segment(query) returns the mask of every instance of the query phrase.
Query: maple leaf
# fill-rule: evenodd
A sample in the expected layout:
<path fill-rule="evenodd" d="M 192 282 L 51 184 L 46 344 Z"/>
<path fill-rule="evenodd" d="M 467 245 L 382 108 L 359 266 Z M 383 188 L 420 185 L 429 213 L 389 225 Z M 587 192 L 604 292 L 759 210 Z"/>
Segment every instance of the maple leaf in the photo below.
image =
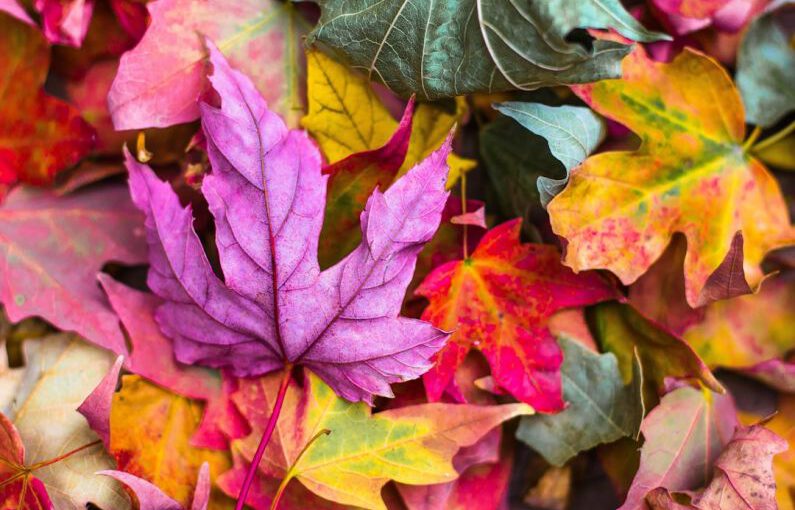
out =
<path fill-rule="evenodd" d="M 0 92 L 0 101 L 4 105 L 0 125 L 0 198 L 17 180 L 33 184 L 43 185 L 52 183 L 56 173 L 75 163 L 92 148 L 94 132 L 73 107 L 61 100 L 47 95 L 42 89 L 49 66 L 49 48 L 37 29 L 0 13 L 0 66 L 7 70 Z"/>
<path fill-rule="evenodd" d="M 25 510 L 52 508 L 52 504 L 43 483 L 33 475 L 35 467 L 25 467 L 25 449 L 19 434 L 11 421 L 0 412 L 0 504 L 3 508 Z"/>
<path fill-rule="evenodd" d="M 291 2 L 247 0 L 215 0 L 196 3 L 189 0 L 161 0 L 147 4 L 152 21 L 143 37 L 136 47 L 122 56 L 118 73 L 108 96 L 108 102 L 116 129 L 137 129 L 168 126 L 191 121 L 199 117 L 198 99 L 207 86 L 205 75 L 207 53 L 203 44 L 202 35 L 213 39 L 233 64 L 247 73 L 271 106 L 293 124 L 297 122 L 296 112 L 301 109 L 301 87 L 303 82 L 302 37 L 310 28 L 297 6 Z M 280 61 L 283 65 L 274 65 L 274 61 Z"/>
<path fill-rule="evenodd" d="M 715 472 L 714 476 L 704 490 L 693 497 L 689 504 L 678 504 L 666 489 L 658 489 L 647 495 L 646 500 L 652 510 L 745 509 L 776 508 L 775 499 L 775 482 L 772 464 L 774 455 L 787 450 L 787 443 L 779 436 L 760 425 L 739 428 L 714 464 Z"/>
<path fill-rule="evenodd" d="M 352 403 L 340 398 L 312 372 L 305 371 L 304 388 L 290 384 L 286 394 L 283 413 L 259 468 L 265 476 L 295 478 L 316 494 L 339 503 L 375 509 L 385 508 L 380 495 L 381 489 L 389 479 L 404 483 L 421 485 L 451 481 L 459 476 L 451 462 L 459 447 L 471 445 L 500 423 L 515 416 L 533 413 L 527 404 L 509 404 L 497 406 L 478 406 L 462 404 L 421 404 L 383 411 L 373 415 L 365 403 Z M 252 458 L 279 388 L 279 378 L 275 374 L 255 380 L 243 379 L 234 400 L 252 425 L 252 435 L 232 443 L 234 447 L 248 460 Z M 301 453 L 311 437 L 323 428 L 331 432 L 326 436 L 321 436 Z"/>
<path fill-rule="evenodd" d="M 142 215 L 134 208 L 124 187 L 113 185 L 97 187 L 61 197 L 50 192 L 23 186 L 13 190 L 0 208 L 0 257 L 4 261 L 0 270 L 0 299 L 9 318 L 13 321 L 39 315 L 61 329 L 76 332 L 93 343 L 119 354 L 126 354 L 127 349 L 115 315 L 109 308 L 96 284 L 97 274 L 106 262 L 115 261 L 130 264 L 142 263 L 147 260 L 142 228 Z"/>
<path fill-rule="evenodd" d="M 202 465 L 207 462 L 214 477 L 230 467 L 229 453 L 225 451 L 213 451 L 192 446 L 189 441 L 198 427 L 202 407 L 196 402 L 162 389 L 135 375 L 124 375 L 121 390 L 113 396 L 110 417 L 110 432 L 109 451 L 117 461 L 119 470 L 144 479 L 153 484 L 184 507 L 192 500 L 197 476 Z M 213 508 L 230 506 L 228 500 L 222 501 L 215 499 Z"/>
<path fill-rule="evenodd" d="M 362 215 L 363 241 L 351 254 L 321 274 L 316 257 L 327 179 L 321 175 L 319 153 L 303 132 L 288 131 L 279 118 L 266 107 L 250 80 L 230 68 L 219 52 L 211 47 L 212 83 L 222 99 L 221 109 L 203 105 L 202 118 L 213 173 L 204 178 L 202 189 L 216 222 L 216 239 L 225 281 L 216 278 L 191 225 L 190 211 L 181 208 L 174 192 L 145 166 L 127 158 L 133 202 L 145 213 L 152 268 L 147 283 L 165 301 L 156 314 L 161 329 L 174 340 L 175 355 L 182 362 L 230 368 L 236 376 L 255 376 L 298 364 L 310 367 L 346 399 L 372 401 L 374 394 L 391 396 L 390 383 L 415 378 L 431 366 L 428 358 L 444 344 L 448 335 L 427 323 L 398 316 L 403 295 L 413 271 L 417 253 L 436 231 L 447 194 L 444 189 L 449 142 L 384 192 L 373 192 Z"/>
<path fill-rule="evenodd" d="M 714 394 L 707 390 L 698 390 L 688 386 L 682 386 L 666 394 L 658 405 L 646 416 L 641 425 L 641 431 L 645 439 L 644 445 L 641 450 L 640 466 L 634 478 L 624 503 L 619 510 L 643 510 L 645 495 L 659 486 L 672 491 L 696 489 L 703 486 L 710 478 L 715 461 L 733 436 L 738 423 L 733 402 L 731 396 Z"/>
<path fill-rule="evenodd" d="M 113 356 L 75 336 L 61 333 L 38 339 L 28 339 L 23 343 L 26 365 L 23 377 L 14 393 L 8 395 L 9 400 L 0 402 L 0 410 L 13 423 L 26 447 L 25 462 L 28 467 L 35 467 L 35 477 L 42 482 L 56 510 L 84 510 L 89 502 L 103 508 L 123 510 L 131 508 L 122 488 L 114 481 L 95 477 L 96 470 L 113 468 L 113 461 L 98 444 L 98 437 L 88 426 L 85 419 L 76 410 L 78 406 L 103 378 L 113 362 Z M 44 507 L 34 505 L 28 508 L 38 510 Z M 64 458 L 58 459 L 67 452 L 74 452 Z"/>
<path fill-rule="evenodd" d="M 790 447 L 787 451 L 777 455 L 774 459 L 774 470 L 776 481 L 776 501 L 780 510 L 795 510 L 795 448 Z M 765 426 L 782 437 L 789 445 L 793 445 L 795 440 L 795 395 L 779 393 L 777 407 L 777 414 L 765 422 Z M 758 421 L 761 417 L 753 417 L 754 421 Z"/>
<path fill-rule="evenodd" d="M 139 504 L 139 510 L 181 510 L 188 509 L 165 494 L 155 485 L 145 480 L 125 472 L 116 470 L 105 470 L 98 473 L 99 474 L 112 477 L 128 486 L 135 494 Z M 190 510 L 207 510 L 210 499 L 210 475 L 209 464 L 205 463 L 200 468 L 193 495 Z"/>
<path fill-rule="evenodd" d="M 740 96 L 726 73 L 713 59 L 686 48 L 671 64 L 651 62 L 641 47 L 623 61 L 624 78 L 573 88 L 595 110 L 633 129 L 644 141 L 637 152 L 606 152 L 591 157 L 573 171 L 567 188 L 550 202 L 548 209 L 553 230 L 567 241 L 565 263 L 576 271 L 599 268 L 612 270 L 626 285 L 635 281 L 661 255 L 674 232 L 684 233 L 688 246 L 685 262 L 685 284 L 687 301 L 694 308 L 715 299 L 747 293 L 763 278 L 760 262 L 768 251 L 794 242 L 795 234 L 777 183 L 760 162 L 743 149 L 744 121 Z"/>
<path fill-rule="evenodd" d="M 482 351 L 489 363 L 495 383 L 518 399 L 529 404 L 539 411 L 552 412 L 563 408 L 559 367 L 562 361 L 561 352 L 545 323 L 553 313 L 563 308 L 580 306 L 618 297 L 616 291 L 596 274 L 576 275 L 559 263 L 559 253 L 555 247 L 546 245 L 521 244 L 518 239 L 522 220 L 512 220 L 494 228 L 486 233 L 471 256 L 467 259 L 450 262 L 436 268 L 415 292 L 431 301 L 422 317 L 445 330 L 454 330 L 450 340 L 437 356 L 436 365 L 423 377 L 430 400 L 438 400 L 451 381 L 457 368 L 471 349 Z"/>
<path fill-rule="evenodd" d="M 16 1 L 18 0 L 0 0 L 0 11 L 7 13 L 24 22 L 30 25 L 34 25 L 33 21 L 25 10 L 25 8 Z"/>

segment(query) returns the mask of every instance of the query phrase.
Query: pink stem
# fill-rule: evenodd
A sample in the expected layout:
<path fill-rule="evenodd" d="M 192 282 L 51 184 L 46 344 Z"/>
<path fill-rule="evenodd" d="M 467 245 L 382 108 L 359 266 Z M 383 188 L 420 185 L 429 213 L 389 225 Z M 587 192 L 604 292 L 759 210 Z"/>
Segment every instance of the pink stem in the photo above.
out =
<path fill-rule="evenodd" d="M 242 510 L 246 500 L 255 475 L 262 458 L 265 450 L 275 428 L 285 397 L 288 386 L 291 379 L 292 365 L 285 366 L 285 371 L 274 406 L 273 410 L 254 456 L 245 477 L 236 505 L 235 510 Z"/>

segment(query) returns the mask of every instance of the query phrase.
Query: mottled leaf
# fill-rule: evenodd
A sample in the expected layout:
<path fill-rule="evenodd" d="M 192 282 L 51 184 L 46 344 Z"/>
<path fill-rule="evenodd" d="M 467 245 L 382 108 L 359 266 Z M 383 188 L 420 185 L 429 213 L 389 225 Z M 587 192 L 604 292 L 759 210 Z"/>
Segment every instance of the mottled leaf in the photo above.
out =
<path fill-rule="evenodd" d="M 112 261 L 134 264 L 147 261 L 142 229 L 142 215 L 132 206 L 126 188 L 114 185 L 94 188 L 62 197 L 28 187 L 15 188 L 0 208 L 0 252 L 3 262 L 0 272 L 0 298 L 10 319 L 16 321 L 33 316 L 40 316 L 61 329 L 77 332 L 93 343 L 119 354 L 127 352 L 117 318 L 107 305 L 96 282 L 97 274 L 105 263 Z"/>
<path fill-rule="evenodd" d="M 623 8 L 619 2 L 567 1 L 520 3 L 515 2 L 460 0 L 437 3 L 432 0 L 413 2 L 398 0 L 359 0 L 352 2 L 341 0 L 321 0 L 321 19 L 309 37 L 309 43 L 323 43 L 354 68 L 363 70 L 369 78 L 378 80 L 397 93 L 407 96 L 415 92 L 422 100 L 476 93 L 515 89 L 530 89 L 553 85 L 587 82 L 619 75 L 619 62 L 629 48 L 616 42 L 596 40 L 590 50 L 564 39 L 573 28 L 614 28 L 626 36 L 646 40 L 654 40 L 666 37 L 645 31 Z"/>
<path fill-rule="evenodd" d="M 749 292 L 758 285 L 764 274 L 759 264 L 768 251 L 795 242 L 795 235 L 777 182 L 758 160 L 747 154 L 742 144 L 745 130 L 741 100 L 727 73 L 712 59 L 688 48 L 669 64 L 651 61 L 640 47 L 623 61 L 624 78 L 575 87 L 575 91 L 598 112 L 626 125 L 641 137 L 643 145 L 635 152 L 606 152 L 590 157 L 572 173 L 568 187 L 548 205 L 553 230 L 567 240 L 565 263 L 576 271 L 599 268 L 612 270 L 626 284 L 632 283 L 660 257 L 674 232 L 682 232 L 688 240 L 684 271 L 687 301 L 697 307 L 710 301 Z"/>
<path fill-rule="evenodd" d="M 207 52 L 202 37 L 212 38 L 233 64 L 246 72 L 273 109 L 285 117 L 291 125 L 295 125 L 302 106 L 300 89 L 303 83 L 303 70 L 301 38 L 310 27 L 294 3 L 275 0 L 217 0 L 198 2 L 187 0 L 161 0 L 147 4 L 152 21 L 140 43 L 122 57 L 118 73 L 108 96 L 108 102 L 116 129 L 140 129 L 150 127 L 163 127 L 194 120 L 200 116 L 198 100 L 207 87 L 205 74 Z"/>
<path fill-rule="evenodd" d="M 198 403 L 162 389 L 135 375 L 122 376 L 122 389 L 113 396 L 110 418 L 110 443 L 109 452 L 117 459 L 118 469 L 154 484 L 165 494 L 186 509 L 192 501 L 200 468 L 206 461 L 210 466 L 211 476 L 215 477 L 230 467 L 229 452 L 203 449 L 192 446 L 189 441 L 199 425 L 202 413 Z M 222 508 L 227 501 L 216 500 L 213 508 Z"/>
<path fill-rule="evenodd" d="M 577 341 L 564 337 L 558 340 L 563 350 L 564 361 L 561 370 L 563 385 L 563 397 L 567 404 L 566 408 L 558 414 L 523 417 L 516 436 L 537 451 L 552 465 L 561 466 L 580 452 L 592 448 L 601 443 L 609 443 L 626 436 L 636 437 L 645 412 L 642 393 L 642 372 L 637 370 L 631 383 L 625 386 L 615 356 L 611 353 L 599 355 L 590 351 Z"/>
<path fill-rule="evenodd" d="M 287 392 L 282 413 L 259 468 L 264 474 L 281 479 L 290 468 L 291 474 L 306 487 L 320 496 L 339 503 L 374 509 L 386 508 L 381 499 L 381 488 L 391 479 L 403 483 L 419 485 L 451 481 L 458 476 L 451 462 L 453 456 L 461 447 L 471 445 L 500 423 L 515 416 L 532 413 L 532 409 L 524 404 L 508 404 L 500 406 L 480 406 L 449 404 L 420 404 L 382 412 L 372 415 L 368 406 L 362 403 L 352 403 L 340 398 L 314 374 L 305 371 L 304 388 L 291 384 Z M 257 380 L 243 380 L 235 400 L 252 425 L 252 435 L 233 444 L 248 459 L 252 458 L 266 423 L 279 386 L 279 377 L 274 374 Z M 296 463 L 298 455 L 310 439 L 323 428 L 331 432 L 311 444 Z"/>
<path fill-rule="evenodd" d="M 436 365 L 423 377 L 430 400 L 438 400 L 452 380 L 456 370 L 471 349 L 482 351 L 488 361 L 496 384 L 518 399 L 531 405 L 538 411 L 553 412 L 563 409 L 559 368 L 563 357 L 545 323 L 556 310 L 594 303 L 616 297 L 615 290 L 596 274 L 576 275 L 559 263 L 559 253 L 554 246 L 521 244 L 519 240 L 521 220 L 512 220 L 488 231 L 469 258 L 450 262 L 436 268 L 415 292 L 431 301 L 422 316 L 444 330 L 454 331 L 447 345 L 437 354 Z"/>

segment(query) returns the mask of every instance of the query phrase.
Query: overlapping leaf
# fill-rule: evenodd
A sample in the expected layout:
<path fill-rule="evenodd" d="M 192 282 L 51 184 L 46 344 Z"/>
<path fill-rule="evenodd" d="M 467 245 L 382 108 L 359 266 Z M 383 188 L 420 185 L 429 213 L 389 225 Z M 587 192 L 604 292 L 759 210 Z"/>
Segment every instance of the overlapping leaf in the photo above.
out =
<path fill-rule="evenodd" d="M 713 59 L 687 49 L 669 64 L 652 62 L 641 49 L 637 49 L 623 62 L 624 78 L 574 88 L 595 110 L 630 127 L 644 140 L 639 150 L 634 152 L 605 152 L 589 158 L 573 172 L 568 187 L 548 205 L 553 230 L 568 241 L 565 262 L 576 271 L 603 267 L 616 273 L 626 285 L 634 281 L 661 255 L 674 232 L 684 233 L 688 246 L 685 262 L 685 284 L 687 300 L 693 306 L 703 305 L 711 300 L 746 293 L 756 286 L 763 276 L 760 264 L 767 251 L 795 242 L 795 234 L 777 183 L 761 163 L 745 152 L 743 145 L 745 127 L 739 94 L 723 69 Z"/>
<path fill-rule="evenodd" d="M 299 10 L 292 2 L 247 0 L 194 2 L 187 0 L 162 0 L 147 4 L 152 21 L 140 43 L 122 57 L 119 70 L 108 97 L 114 124 L 117 129 L 140 129 L 150 127 L 162 127 L 190 121 L 199 117 L 198 99 L 207 87 L 205 73 L 207 52 L 201 37 L 206 36 L 216 41 L 220 49 L 235 65 L 251 76 L 257 89 L 264 95 L 271 108 L 285 117 L 292 126 L 297 122 L 304 76 L 301 47 L 301 39 L 309 27 Z"/>
<path fill-rule="evenodd" d="M 37 29 L 0 12 L 0 65 L 4 70 L 0 86 L 0 102 L 4 105 L 0 119 L 0 197 L 5 194 L 9 186 L 19 181 L 40 185 L 52 183 L 56 173 L 75 163 L 92 148 L 94 131 L 70 105 L 45 93 L 42 89 L 50 62 L 49 48 Z"/>
<path fill-rule="evenodd" d="M 410 280 L 418 252 L 436 230 L 447 195 L 444 189 L 449 142 L 384 192 L 373 192 L 362 215 L 363 242 L 337 265 L 320 273 L 317 260 L 317 243 L 323 217 L 326 178 L 320 174 L 320 155 L 304 133 L 288 130 L 276 115 L 268 110 L 252 83 L 244 75 L 232 70 L 218 51 L 211 47 L 213 70 L 211 81 L 222 99 L 221 110 L 204 104 L 202 118 L 213 173 L 204 179 L 202 189 L 216 222 L 216 239 L 225 281 L 215 275 L 193 230 L 190 211 L 181 208 L 174 192 L 147 168 L 128 157 L 133 199 L 145 213 L 151 265 L 147 284 L 165 301 L 156 314 L 162 330 L 173 339 L 176 356 L 183 362 L 230 368 L 238 377 L 264 374 L 288 365 L 302 364 L 311 368 L 347 399 L 372 401 L 374 394 L 391 395 L 389 383 L 418 377 L 430 366 L 429 357 L 443 345 L 448 335 L 424 322 L 398 316 L 404 291 Z"/>
<path fill-rule="evenodd" d="M 341 0 L 320 0 L 321 18 L 309 37 L 309 43 L 323 43 L 354 68 L 363 70 L 369 78 L 378 80 L 397 93 L 407 96 L 414 93 L 424 100 L 456 96 L 476 92 L 490 92 L 513 89 L 530 89 L 553 85 L 587 82 L 620 75 L 619 62 L 630 48 L 621 44 L 608 41 L 594 41 L 591 50 L 564 39 L 575 28 L 613 28 L 628 37 L 639 40 L 657 40 L 666 36 L 648 32 L 627 13 L 618 1 L 603 2 L 562 0 L 526 3 L 495 1 L 458 0 L 439 3 L 429 0 L 420 2 L 363 0 L 348 2 Z"/>
<path fill-rule="evenodd" d="M 532 409 L 524 404 L 509 404 L 498 406 L 482 406 L 447 404 L 423 404 L 404 407 L 371 415 L 369 407 L 362 403 L 351 403 L 340 398 L 314 374 L 306 371 L 303 390 L 292 383 L 288 389 L 282 413 L 259 469 L 269 476 L 281 478 L 289 474 L 318 495 L 339 503 L 374 509 L 385 508 L 380 495 L 381 489 L 389 479 L 408 484 L 421 485 L 451 481 L 459 476 L 451 462 L 453 455 L 463 446 L 471 445 L 500 423 L 515 416 L 532 413 Z M 246 459 L 251 459 L 266 423 L 279 386 L 279 377 L 274 374 L 257 380 L 243 380 L 234 399 L 252 425 L 252 435 L 233 444 Z M 325 429 L 331 432 L 315 440 L 298 459 L 299 453 L 317 433 Z"/>
<path fill-rule="evenodd" d="M 577 341 L 564 337 L 559 342 L 563 350 L 564 360 L 561 370 L 563 382 L 563 397 L 567 404 L 567 408 L 555 415 L 540 415 L 523 418 L 517 433 L 517 437 L 542 454 L 547 461 L 556 466 L 562 466 L 571 458 L 581 451 L 588 450 L 601 443 L 610 443 L 622 437 L 636 437 L 645 412 L 642 393 L 642 373 L 640 369 L 635 372 L 631 384 L 625 386 L 618 368 L 616 357 L 611 353 L 600 355 L 591 352 Z"/>
<path fill-rule="evenodd" d="M 580 306 L 618 297 L 611 286 L 595 274 L 576 275 L 559 263 L 559 253 L 554 246 L 523 244 L 519 242 L 520 220 L 512 220 L 489 231 L 469 258 L 444 264 L 430 274 L 416 292 L 431 302 L 422 317 L 443 329 L 454 331 L 447 346 L 437 355 L 436 366 L 423 377 L 430 400 L 437 400 L 452 380 L 456 370 L 471 349 L 480 350 L 488 360 L 495 383 L 520 400 L 528 403 L 539 411 L 552 412 L 563 408 L 559 367 L 562 361 L 562 355 L 546 324 L 549 317 L 562 308 Z"/>

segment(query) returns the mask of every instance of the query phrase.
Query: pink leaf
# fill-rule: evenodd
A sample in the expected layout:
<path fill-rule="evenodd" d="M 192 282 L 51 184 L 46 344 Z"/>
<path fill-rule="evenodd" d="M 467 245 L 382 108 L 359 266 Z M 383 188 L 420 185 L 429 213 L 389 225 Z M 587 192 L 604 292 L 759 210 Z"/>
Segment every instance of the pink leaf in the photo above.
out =
<path fill-rule="evenodd" d="M 36 0 L 35 5 L 42 17 L 44 35 L 51 43 L 68 45 L 77 47 L 81 46 L 87 32 L 92 17 L 94 6 L 94 0 Z"/>
<path fill-rule="evenodd" d="M 124 356 L 118 356 L 116 361 L 109 371 L 92 392 L 91 392 L 77 409 L 86 419 L 90 427 L 99 436 L 106 448 L 110 448 L 110 414 L 113 395 L 115 391 L 122 365 L 124 360 Z"/>
<path fill-rule="evenodd" d="M 385 193 L 375 190 L 361 215 L 362 243 L 339 263 L 321 273 L 317 259 L 318 236 L 322 225 L 327 177 L 322 175 L 320 156 L 314 143 L 301 131 L 292 131 L 270 110 L 250 80 L 230 67 L 221 54 L 209 43 L 214 72 L 209 80 L 223 102 L 220 109 L 202 104 L 202 121 L 213 171 L 203 181 L 202 189 L 216 222 L 216 242 L 225 280 L 216 277 L 193 229 L 190 210 L 181 208 L 174 191 L 148 168 L 127 157 L 133 201 L 145 212 L 150 255 L 149 287 L 165 301 L 155 314 L 162 331 L 173 340 L 178 361 L 230 369 L 236 377 L 263 375 L 291 364 L 308 366 L 345 399 L 372 401 L 374 395 L 391 396 L 390 383 L 416 378 L 431 366 L 430 357 L 444 345 L 448 335 L 427 323 L 398 316 L 420 249 L 435 234 L 448 193 L 444 189 L 450 140 L 396 182 Z"/>
<path fill-rule="evenodd" d="M 481 206 L 480 208 L 474 211 L 455 216 L 450 219 L 451 223 L 459 225 L 467 225 L 476 226 L 482 228 L 487 228 L 485 218 L 485 207 Z"/>
<path fill-rule="evenodd" d="M 61 197 L 48 192 L 25 187 L 14 188 L 0 209 L 0 250 L 0 299 L 10 320 L 15 322 L 31 316 L 40 316 L 60 329 L 76 332 L 95 344 L 121 355 L 127 354 L 124 338 L 118 326 L 118 319 L 108 306 L 96 282 L 97 273 L 106 262 L 115 261 L 131 264 L 146 262 L 146 249 L 143 241 L 142 216 L 132 205 L 126 189 L 116 186 L 103 186 Z"/>

